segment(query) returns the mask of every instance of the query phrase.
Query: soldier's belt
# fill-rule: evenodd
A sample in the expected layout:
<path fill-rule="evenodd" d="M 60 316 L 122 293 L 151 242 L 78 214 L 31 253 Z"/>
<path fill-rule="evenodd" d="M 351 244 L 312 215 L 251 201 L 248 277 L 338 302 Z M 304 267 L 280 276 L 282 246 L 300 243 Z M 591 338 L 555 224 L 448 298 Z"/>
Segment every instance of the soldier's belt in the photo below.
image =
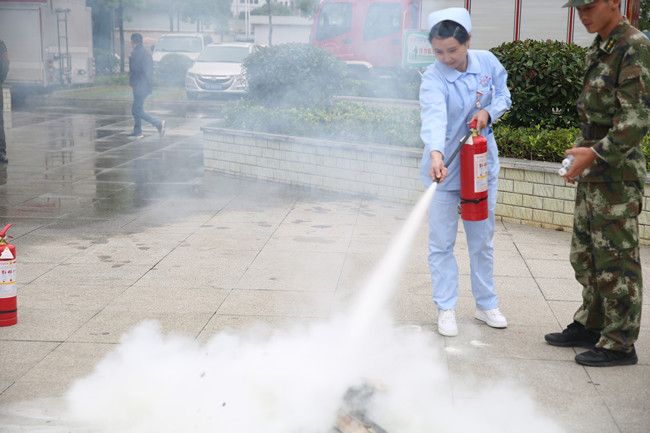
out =
<path fill-rule="evenodd" d="M 599 140 L 603 138 L 608 134 L 610 127 L 604 126 L 600 126 L 588 124 L 582 124 L 581 130 L 583 138 L 587 140 Z"/>

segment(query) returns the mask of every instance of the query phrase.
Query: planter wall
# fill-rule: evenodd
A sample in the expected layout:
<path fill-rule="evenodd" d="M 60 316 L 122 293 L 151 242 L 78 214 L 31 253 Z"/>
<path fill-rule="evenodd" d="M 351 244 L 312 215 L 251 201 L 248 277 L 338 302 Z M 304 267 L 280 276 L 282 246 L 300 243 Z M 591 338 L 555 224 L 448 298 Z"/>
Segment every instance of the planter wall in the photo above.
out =
<path fill-rule="evenodd" d="M 208 127 L 203 129 L 204 169 L 228 174 L 365 196 L 378 199 L 415 204 L 425 189 L 417 180 L 421 153 L 419 149 L 336 142 L 287 136 Z M 567 183 L 556 174 L 560 164 L 534 162 L 502 158 L 496 215 L 499 219 L 570 231 L 572 227 L 575 186 Z M 641 237 L 644 243 L 650 243 L 650 212 L 644 210 L 639 220 Z M 650 189 L 647 183 L 643 209 L 650 209 Z"/>

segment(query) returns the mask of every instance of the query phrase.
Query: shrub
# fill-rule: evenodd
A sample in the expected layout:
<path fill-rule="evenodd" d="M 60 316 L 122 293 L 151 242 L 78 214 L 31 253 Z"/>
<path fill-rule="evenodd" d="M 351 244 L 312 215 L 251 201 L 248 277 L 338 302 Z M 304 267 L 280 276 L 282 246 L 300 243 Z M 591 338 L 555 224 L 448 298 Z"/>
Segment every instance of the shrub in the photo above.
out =
<path fill-rule="evenodd" d="M 118 71 L 119 63 L 119 57 L 111 52 L 103 49 L 95 48 L 93 54 L 95 61 L 95 72 L 97 76 L 107 76 L 112 75 Z"/>
<path fill-rule="evenodd" d="M 250 101 L 243 100 L 227 104 L 224 108 L 225 126 L 230 128 L 332 140 L 414 147 L 422 147 L 418 132 L 420 123 L 419 110 L 406 110 L 400 107 L 388 106 L 371 106 L 362 103 L 341 101 L 332 104 L 326 108 L 267 108 Z"/>
<path fill-rule="evenodd" d="M 298 43 L 288 43 L 270 47 L 264 47 L 246 58 L 243 65 L 247 82 L 249 97 L 268 106 L 295 107 L 307 107 L 329 103 L 334 94 L 340 91 L 344 79 L 346 75 L 346 65 L 332 54 L 316 46 Z"/>
<path fill-rule="evenodd" d="M 96 85 L 111 86 L 129 86 L 129 73 L 124 73 L 122 74 L 109 75 L 103 76 L 99 76 L 95 77 L 94 82 Z"/>
<path fill-rule="evenodd" d="M 187 56 L 180 54 L 175 54 L 171 53 L 164 56 L 157 65 L 155 78 L 156 80 L 156 84 L 164 86 L 184 86 L 186 73 L 193 63 Z"/>
<path fill-rule="evenodd" d="M 419 92 L 421 80 L 421 76 L 418 70 L 413 68 L 408 69 L 400 68 L 395 68 L 367 74 L 365 77 L 354 77 L 354 74 L 348 74 L 339 95 L 346 96 L 372 97 L 379 98 L 417 100 L 419 96 Z"/>
<path fill-rule="evenodd" d="M 508 84 L 512 97 L 512 105 L 515 109 L 510 111 L 501 121 L 515 127 L 527 127 L 540 124 L 549 129 L 560 127 L 577 127 L 580 123 L 576 107 L 576 103 L 582 89 L 583 70 L 586 53 L 586 48 L 557 41 L 543 41 L 525 40 L 503 44 L 491 50 L 500 61 L 508 72 Z"/>

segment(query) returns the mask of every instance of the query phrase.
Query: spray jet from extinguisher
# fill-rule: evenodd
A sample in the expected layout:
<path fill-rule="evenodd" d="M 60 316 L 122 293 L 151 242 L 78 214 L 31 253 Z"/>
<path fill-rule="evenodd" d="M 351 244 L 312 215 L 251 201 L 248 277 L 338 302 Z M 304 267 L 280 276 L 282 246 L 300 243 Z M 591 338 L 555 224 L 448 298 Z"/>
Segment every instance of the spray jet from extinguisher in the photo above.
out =
<path fill-rule="evenodd" d="M 478 134 L 477 123 L 475 119 L 470 125 L 470 131 L 461 140 L 458 147 L 454 151 L 445 165 L 445 168 L 449 166 L 460 151 L 461 155 L 460 158 L 461 192 L 461 219 L 469 221 L 477 221 L 486 219 L 488 215 L 487 201 L 488 177 L 487 140 L 482 136 Z M 436 183 L 440 180 L 436 178 L 434 181 Z"/>

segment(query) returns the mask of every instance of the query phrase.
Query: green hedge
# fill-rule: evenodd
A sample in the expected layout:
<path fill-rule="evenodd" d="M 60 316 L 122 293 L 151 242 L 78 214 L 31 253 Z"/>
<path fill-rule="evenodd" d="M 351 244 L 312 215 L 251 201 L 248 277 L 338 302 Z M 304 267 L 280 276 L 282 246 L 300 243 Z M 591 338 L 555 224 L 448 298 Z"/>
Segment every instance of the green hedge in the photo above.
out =
<path fill-rule="evenodd" d="M 362 142 L 411 147 L 422 147 L 418 132 L 420 127 L 419 110 L 406 110 L 400 107 L 380 106 L 350 102 L 336 102 L 325 108 L 266 108 L 246 99 L 228 104 L 224 107 L 225 126 L 229 128 L 333 140 L 343 141 Z"/>
<path fill-rule="evenodd" d="M 573 146 L 573 142 L 580 132 L 579 128 L 567 128 L 545 129 L 538 125 L 534 127 L 512 127 L 502 123 L 498 123 L 493 127 L 495 139 L 498 144 L 500 156 L 512 158 L 551 162 L 561 162 L 564 157 L 565 150 Z"/>
<path fill-rule="evenodd" d="M 225 122 L 224 126 L 228 128 L 340 141 L 370 143 L 407 147 L 424 148 L 420 136 L 420 108 L 409 108 L 343 101 L 336 102 L 326 108 L 266 108 L 251 101 L 243 100 L 227 104 L 224 108 Z M 498 121 L 494 126 L 494 134 L 502 157 L 551 162 L 561 162 L 566 149 L 570 148 L 580 132 L 577 127 L 547 129 L 537 125 L 533 127 L 513 127 Z M 650 157 L 650 135 L 644 138 L 642 145 L 646 157 Z"/>
<path fill-rule="evenodd" d="M 129 86 L 129 76 L 128 71 L 127 73 L 111 75 L 99 76 L 95 77 L 94 81 L 95 85 L 102 86 Z"/>

